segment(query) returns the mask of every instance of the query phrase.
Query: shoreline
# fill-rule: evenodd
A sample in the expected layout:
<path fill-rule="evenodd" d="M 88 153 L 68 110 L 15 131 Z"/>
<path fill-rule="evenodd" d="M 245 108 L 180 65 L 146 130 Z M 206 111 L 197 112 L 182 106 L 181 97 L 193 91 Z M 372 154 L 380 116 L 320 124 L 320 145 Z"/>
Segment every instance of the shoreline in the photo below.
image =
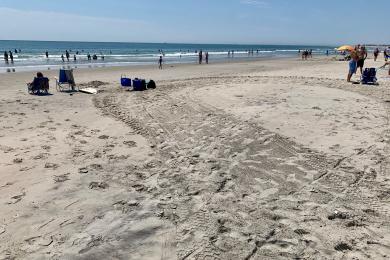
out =
<path fill-rule="evenodd" d="M 123 63 L 112 64 L 108 63 L 84 63 L 76 64 L 72 62 L 67 62 L 62 65 L 39 66 L 32 65 L 27 67 L 28 69 L 17 70 L 19 67 L 4 67 L 0 69 L 0 74 L 11 74 L 24 72 L 41 71 L 49 71 L 63 69 L 86 69 L 117 68 L 122 69 L 126 68 L 139 67 L 147 68 L 154 67 L 158 67 L 158 63 L 156 59 L 156 65 L 149 63 L 143 63 L 145 64 L 135 62 L 133 63 L 129 62 L 129 64 Z M 210 60 L 209 65 L 214 64 L 221 64 L 225 63 L 229 64 L 233 63 L 251 62 L 255 62 L 271 60 L 290 59 L 294 59 L 293 56 L 280 57 L 282 56 L 275 57 L 277 56 L 272 57 L 270 56 L 266 57 L 233 58 L 229 59 L 229 58 L 224 59 Z M 185 65 L 200 65 L 195 61 L 189 61 L 185 62 L 174 62 L 164 63 L 164 67 L 178 66 Z M 318 57 L 324 56 L 326 55 L 318 55 Z M 205 62 L 201 65 L 207 65 Z"/>

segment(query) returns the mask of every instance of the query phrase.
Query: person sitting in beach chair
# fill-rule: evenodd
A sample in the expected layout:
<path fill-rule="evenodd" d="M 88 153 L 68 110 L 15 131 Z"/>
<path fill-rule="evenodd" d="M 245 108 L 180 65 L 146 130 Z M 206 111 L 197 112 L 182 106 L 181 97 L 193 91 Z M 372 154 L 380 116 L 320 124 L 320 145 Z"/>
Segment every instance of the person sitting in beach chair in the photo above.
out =
<path fill-rule="evenodd" d="M 73 70 L 67 70 L 61 69 L 59 72 L 59 78 L 55 78 L 56 80 L 56 85 L 57 91 L 61 92 L 66 91 L 73 91 L 77 90 L 75 88 L 76 86 L 73 74 Z"/>
<path fill-rule="evenodd" d="M 28 92 L 31 94 L 37 95 L 38 94 L 48 94 L 49 88 L 49 80 L 46 76 L 45 78 L 41 72 L 38 72 L 36 76 L 33 81 L 34 82 L 28 83 L 27 82 Z"/>

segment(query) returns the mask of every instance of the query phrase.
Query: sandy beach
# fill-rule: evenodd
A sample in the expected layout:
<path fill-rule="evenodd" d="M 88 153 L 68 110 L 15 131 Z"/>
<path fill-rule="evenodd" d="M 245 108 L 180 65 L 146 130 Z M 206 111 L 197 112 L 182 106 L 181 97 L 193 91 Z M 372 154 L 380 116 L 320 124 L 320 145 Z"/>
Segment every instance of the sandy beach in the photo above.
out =
<path fill-rule="evenodd" d="M 35 73 L 27 72 L 0 74 L 0 259 L 259 259 L 390 259 L 390 79 L 385 69 L 378 72 L 379 86 L 368 86 L 346 83 L 347 63 L 333 60 L 329 57 L 316 57 L 308 62 L 297 58 L 198 65 L 192 64 L 166 66 L 163 71 L 150 66 L 81 69 L 75 71 L 76 82 L 85 86 L 96 86 L 100 92 L 96 95 L 60 93 L 55 90 L 56 70 L 43 71 L 50 79 L 50 96 L 34 96 L 27 93 L 26 82 L 31 81 Z M 143 92 L 129 92 L 120 87 L 119 80 L 122 75 L 156 80 L 157 89 Z M 365 66 L 378 67 L 384 64 L 368 59 Z"/>

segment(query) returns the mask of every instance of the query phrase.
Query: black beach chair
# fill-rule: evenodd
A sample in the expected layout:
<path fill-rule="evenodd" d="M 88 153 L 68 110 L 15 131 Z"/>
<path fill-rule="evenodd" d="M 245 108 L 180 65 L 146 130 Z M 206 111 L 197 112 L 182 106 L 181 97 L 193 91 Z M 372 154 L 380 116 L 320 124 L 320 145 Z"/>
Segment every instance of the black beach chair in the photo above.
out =
<path fill-rule="evenodd" d="M 27 84 L 28 90 L 29 93 L 35 95 L 44 94 L 48 94 L 49 90 L 49 79 L 45 77 L 35 77 L 32 83 L 29 83 Z"/>
<path fill-rule="evenodd" d="M 361 83 L 364 84 L 369 85 L 373 85 L 377 84 L 377 80 L 376 76 L 377 72 L 376 68 L 366 68 L 363 72 L 363 73 L 361 77 Z"/>
<path fill-rule="evenodd" d="M 55 78 L 56 80 L 56 87 L 57 91 L 61 92 L 68 91 L 78 91 L 78 89 L 77 89 L 73 75 L 73 70 L 67 70 L 61 69 L 59 72 L 59 78 Z"/>

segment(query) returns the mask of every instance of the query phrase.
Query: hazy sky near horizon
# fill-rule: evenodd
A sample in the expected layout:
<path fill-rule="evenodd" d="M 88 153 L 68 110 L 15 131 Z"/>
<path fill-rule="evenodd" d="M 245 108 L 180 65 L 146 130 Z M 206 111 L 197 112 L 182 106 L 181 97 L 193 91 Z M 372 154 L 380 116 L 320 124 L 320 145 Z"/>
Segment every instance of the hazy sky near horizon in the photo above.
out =
<path fill-rule="evenodd" d="M 76 0 L 0 0 L 0 40 L 48 40 L 93 41 L 152 42 L 205 43 L 246 43 L 269 44 L 312 44 L 333 45 L 347 43 L 390 43 L 390 0 L 242 0 Z"/>

